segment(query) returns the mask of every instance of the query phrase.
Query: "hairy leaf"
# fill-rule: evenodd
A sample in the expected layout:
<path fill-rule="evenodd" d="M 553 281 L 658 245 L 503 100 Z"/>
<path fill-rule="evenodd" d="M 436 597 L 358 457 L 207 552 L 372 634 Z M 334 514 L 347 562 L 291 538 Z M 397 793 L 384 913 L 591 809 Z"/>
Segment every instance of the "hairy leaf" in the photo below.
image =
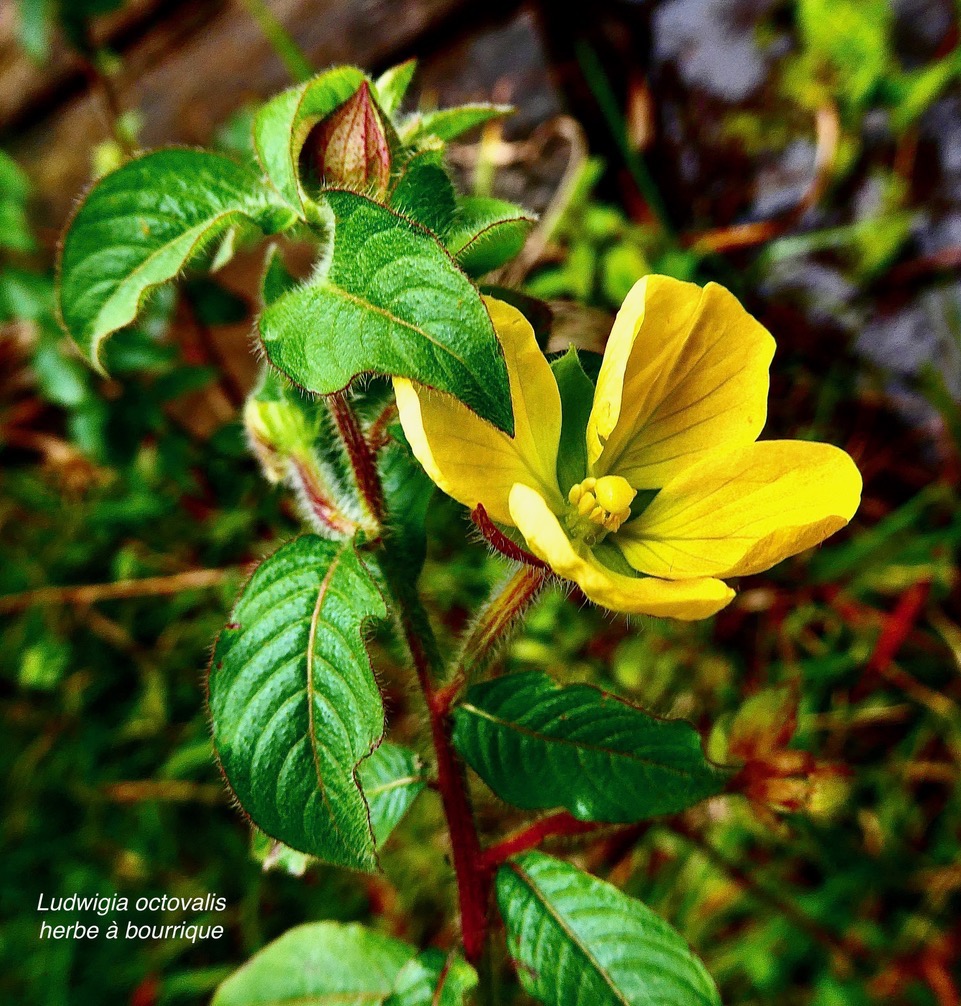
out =
<path fill-rule="evenodd" d="M 458 956 L 448 962 L 448 956 L 438 949 L 429 949 L 407 963 L 398 974 L 393 993 L 384 1006 L 463 1006 L 466 994 L 477 985 L 477 971 Z"/>
<path fill-rule="evenodd" d="M 340 190 L 325 193 L 335 217 L 332 255 L 312 281 L 280 297 L 260 317 L 260 331 L 269 360 L 297 383 L 311 391 L 327 394 L 344 389 L 355 376 L 366 373 L 403 376 L 451 394 L 503 431 L 514 432 L 506 365 L 488 313 L 478 292 L 433 236 L 401 216 L 363 196 Z"/>
<path fill-rule="evenodd" d="M 441 162 L 441 156 L 438 151 L 428 150 L 411 157 L 404 166 L 396 182 L 390 198 L 391 207 L 408 218 L 421 224 L 438 235 L 446 232 L 454 219 L 456 208 L 456 200 L 453 186 Z"/>
<path fill-rule="evenodd" d="M 508 948 L 517 965 L 518 976 L 525 991 L 549 1006 L 720 1006 L 720 999 L 711 977 L 678 933 L 646 906 L 610 885 L 564 862 L 534 851 L 513 859 L 499 870 L 496 883 L 497 902 L 507 928 Z"/>
<path fill-rule="evenodd" d="M 399 108 L 404 98 L 417 68 L 417 61 L 413 58 L 390 68 L 378 77 L 375 84 L 375 88 L 379 105 L 388 116 L 392 116 Z"/>
<path fill-rule="evenodd" d="M 299 177 L 299 156 L 311 128 L 349 99 L 366 79 L 357 67 L 341 66 L 331 69 L 302 84 L 281 93 L 261 107 L 254 120 L 254 145 L 257 156 L 270 182 L 291 206 L 303 213 L 304 206 Z"/>
<path fill-rule="evenodd" d="M 426 785 L 426 776 L 420 760 L 413 751 L 392 743 L 383 743 L 358 767 L 358 777 L 369 808 L 370 824 L 378 847 L 382 846 Z"/>
<path fill-rule="evenodd" d="M 276 244 L 272 244 L 268 249 L 265 256 L 260 288 L 260 302 L 265 307 L 269 306 L 283 294 L 295 288 L 298 283 L 289 271 Z"/>
<path fill-rule="evenodd" d="M 414 959 L 415 951 L 410 945 L 361 926 L 327 921 L 296 926 L 266 946 L 220 985 L 212 1001 L 212 1006 L 359 1006 L 379 1006 L 387 1001 L 404 966 Z"/>
<path fill-rule="evenodd" d="M 153 152 L 128 163 L 100 180 L 92 189 L 71 222 L 62 245 L 59 264 L 59 306 L 63 323 L 90 361 L 100 366 L 102 342 L 112 333 L 134 321 L 149 291 L 175 277 L 194 255 L 239 222 L 249 220 L 268 233 L 282 230 L 295 221 L 292 213 L 249 170 L 218 154 L 186 149 L 170 149 Z"/>
<path fill-rule="evenodd" d="M 290 847 L 336 864 L 370 871 L 376 866 L 375 846 L 366 803 L 357 780 L 357 768 L 384 733 L 383 707 L 361 634 L 365 621 L 386 616 L 386 607 L 370 575 L 351 546 L 306 534 L 282 547 L 256 570 L 217 642 L 209 676 L 209 699 L 215 745 L 226 777 L 239 802 L 259 828 Z"/>
<path fill-rule="evenodd" d="M 499 797 L 526 810 L 564 807 L 578 819 L 608 822 L 631 822 L 680 811 L 723 790 L 728 775 L 705 759 L 699 734 L 684 720 L 661 720 L 589 685 L 559 686 L 541 671 L 502 677 L 474 686 L 455 712 L 454 743 L 466 760 Z"/>
<path fill-rule="evenodd" d="M 459 201 L 457 216 L 445 237 L 445 244 L 468 275 L 480 276 L 506 263 L 521 251 L 534 221 L 532 215 L 517 205 L 496 198 L 468 196 Z"/>
<path fill-rule="evenodd" d="M 479 103 L 418 113 L 412 117 L 410 121 L 402 132 L 402 138 L 409 143 L 414 143 L 429 137 L 434 137 L 445 142 L 452 140 L 472 129 L 491 121 L 511 114 L 514 110 L 512 106 L 483 103 Z"/>

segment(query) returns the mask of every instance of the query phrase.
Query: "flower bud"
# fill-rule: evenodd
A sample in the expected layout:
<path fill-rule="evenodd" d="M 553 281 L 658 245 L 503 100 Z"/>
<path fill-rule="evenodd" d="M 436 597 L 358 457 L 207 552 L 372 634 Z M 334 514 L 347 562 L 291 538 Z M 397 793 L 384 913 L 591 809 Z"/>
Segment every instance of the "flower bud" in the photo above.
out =
<path fill-rule="evenodd" d="M 252 448 L 260 461 L 269 481 L 277 484 L 287 476 L 289 458 L 307 455 L 311 452 L 317 424 L 311 421 L 302 402 L 284 385 L 282 380 L 273 370 L 265 369 L 258 387 L 248 397 L 244 410 L 244 422 Z"/>
<path fill-rule="evenodd" d="M 352 506 L 334 474 L 318 455 L 316 441 L 320 433 L 320 420 L 311 410 L 310 403 L 304 400 L 272 369 L 265 368 L 259 385 L 249 396 L 244 409 L 244 420 L 252 450 L 258 458 L 268 480 L 274 483 L 284 482 L 295 492 L 301 511 L 319 533 L 334 539 L 350 538 L 356 533 L 358 526 Z"/>
<path fill-rule="evenodd" d="M 391 169 L 390 146 L 381 115 L 374 102 L 368 83 L 364 81 L 355 93 L 316 128 L 311 143 L 316 169 L 326 184 L 345 187 L 370 194 L 375 198 L 382 198 L 387 191 Z"/>

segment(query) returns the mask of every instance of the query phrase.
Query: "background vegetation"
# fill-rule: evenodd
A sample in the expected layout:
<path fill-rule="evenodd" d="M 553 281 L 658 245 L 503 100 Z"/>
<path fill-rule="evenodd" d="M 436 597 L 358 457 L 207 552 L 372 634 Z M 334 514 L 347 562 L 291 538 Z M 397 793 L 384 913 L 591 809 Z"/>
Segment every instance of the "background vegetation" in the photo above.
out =
<path fill-rule="evenodd" d="M 368 54 L 374 71 L 410 46 L 424 49 L 427 101 L 470 89 L 520 105 L 517 124 L 492 128 L 451 152 L 469 187 L 527 201 L 542 219 L 510 278 L 552 302 L 568 336 L 595 349 L 632 280 L 648 270 L 728 284 L 778 338 L 768 435 L 819 439 L 846 447 L 865 474 L 865 503 L 852 526 L 821 549 L 741 582 L 738 600 L 710 623 L 617 620 L 555 592 L 545 597 L 504 659 L 565 681 L 594 680 L 654 711 L 713 728 L 712 748 L 799 705 L 792 748 L 810 753 L 802 773 L 757 805 L 726 800 L 642 830 L 579 842 L 579 862 L 645 901 L 682 931 L 705 960 L 727 1004 L 957 1006 L 959 994 L 961 606 L 957 585 L 961 427 L 961 96 L 957 12 L 949 4 L 845 0 L 756 3 L 675 1 L 653 5 L 602 3 L 592 24 L 571 26 L 545 6 L 500 5 L 486 20 L 443 10 L 425 35 Z M 154 302 L 148 322 L 111 344 L 110 380 L 85 368 L 61 332 L 52 311 L 52 244 L 74 190 L 57 191 L 37 152 L 68 146 L 70 106 L 48 116 L 46 148 L 25 118 L 7 117 L 0 160 L 0 536 L 0 687 L 4 928 L 0 937 L 0 994 L 21 1004 L 197 1004 L 252 951 L 300 920 L 363 919 L 387 932 L 445 947 L 454 891 L 435 797 L 420 799 L 388 848 L 381 878 L 355 877 L 299 861 L 263 865 L 265 850 L 228 803 L 211 757 L 200 676 L 212 641 L 248 568 L 295 530 L 291 501 L 260 478 L 237 415 L 253 371 L 245 341 L 261 250 Z M 106 124 L 81 152 L 87 173 L 103 172 L 141 142 L 185 139 L 151 134 L 150 108 L 138 108 L 133 36 L 180 23 L 188 41 L 203 34 L 178 5 L 20 2 L 15 54 L 85 76 Z M 225 894 L 225 939 L 206 943 L 39 943 L 38 894 Z M 437 499 L 425 581 L 439 620 L 456 629 L 501 571 L 452 503 Z M 389 647 L 375 653 L 395 734 L 413 734 L 422 712 Z M 267 8 L 251 0 L 215 12 L 274 39 L 269 91 L 283 85 L 283 59 L 298 59 Z M 249 104 L 218 114 L 217 143 L 239 157 L 247 156 Z M 343 55 L 311 45 L 311 21 L 295 3 L 284 24 L 320 65 Z M 510 811 L 478 786 L 480 822 L 493 833 L 510 827 Z M 357 4 L 325 4 L 316 16 L 355 24 Z M 190 71 L 205 89 L 219 86 L 201 61 Z M 753 695 L 739 725 L 730 718 Z"/>

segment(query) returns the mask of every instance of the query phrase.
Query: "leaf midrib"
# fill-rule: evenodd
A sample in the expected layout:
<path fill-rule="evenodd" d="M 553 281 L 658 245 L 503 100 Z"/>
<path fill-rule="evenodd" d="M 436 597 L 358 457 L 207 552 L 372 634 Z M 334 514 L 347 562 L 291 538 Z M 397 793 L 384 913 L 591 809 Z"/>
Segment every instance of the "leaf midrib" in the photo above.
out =
<path fill-rule="evenodd" d="M 634 1006 L 614 983 L 614 979 L 582 942 L 569 926 L 567 922 L 557 911 L 526 871 L 516 862 L 508 862 L 508 866 L 526 886 L 543 907 L 546 913 L 556 924 L 568 938 L 570 942 L 593 967 L 598 974 L 613 993 L 617 1001 L 625 1006 Z"/>
<path fill-rule="evenodd" d="M 317 627 L 329 586 L 343 558 L 344 552 L 340 551 L 332 561 L 318 589 L 317 600 L 312 614 L 308 638 L 306 661 L 308 712 L 308 732 L 318 789 L 332 823 L 345 849 L 349 851 L 350 847 L 331 804 L 321 771 L 318 743 L 315 733 L 314 710 L 315 699 L 314 666 Z"/>
<path fill-rule="evenodd" d="M 464 702 L 459 708 L 482 718 L 498 726 L 509 729 L 546 744 L 557 744 L 601 754 L 614 758 L 621 758 L 646 766 L 663 770 L 687 778 L 692 778 L 694 773 L 662 762 L 643 757 L 631 752 L 605 747 L 596 743 L 584 742 L 568 738 L 541 733 L 532 728 L 524 726 L 515 721 L 507 720 L 479 708 L 471 703 Z"/>

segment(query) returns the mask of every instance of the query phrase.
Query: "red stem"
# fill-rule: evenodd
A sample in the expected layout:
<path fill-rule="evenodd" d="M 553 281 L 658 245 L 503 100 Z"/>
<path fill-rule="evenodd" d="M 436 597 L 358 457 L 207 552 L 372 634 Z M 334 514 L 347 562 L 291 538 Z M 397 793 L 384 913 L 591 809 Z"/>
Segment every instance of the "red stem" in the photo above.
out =
<path fill-rule="evenodd" d="M 346 449 L 354 472 L 360 494 L 371 517 L 379 529 L 383 524 L 385 511 L 383 493 L 374 455 L 366 439 L 345 391 L 341 391 L 327 396 L 329 407 Z"/>
<path fill-rule="evenodd" d="M 437 788 L 440 794 L 451 842 L 453 861 L 458 890 L 464 952 L 468 961 L 475 964 L 480 960 L 486 944 L 489 889 L 486 871 L 481 868 L 481 848 L 469 799 L 464 767 L 455 754 L 451 740 L 451 722 L 449 716 L 450 697 L 445 690 L 435 690 L 431 675 L 431 660 L 413 620 L 405 610 L 401 618 L 404 634 L 411 652 L 419 683 L 427 704 L 432 738 L 437 764 Z"/>
<path fill-rule="evenodd" d="M 594 832 L 611 826 L 601 823 L 580 821 L 565 811 L 542 818 L 498 843 L 485 849 L 481 856 L 481 863 L 486 870 L 491 871 L 513 856 L 538 847 L 547 839 L 553 837 L 570 837 Z"/>
<path fill-rule="evenodd" d="M 467 960 L 476 965 L 483 955 L 487 936 L 489 889 L 487 874 L 481 867 L 481 849 L 467 790 L 467 782 L 463 766 L 454 753 L 450 738 L 450 721 L 447 716 L 431 710 L 431 728 L 437 763 L 439 789 L 450 835 L 460 908 L 464 953 Z"/>
<path fill-rule="evenodd" d="M 888 616 L 874 650 L 865 667 L 860 680 L 852 691 L 851 699 L 855 701 L 863 699 L 873 692 L 913 629 L 928 599 L 931 588 L 931 581 L 921 581 L 914 584 L 904 592 L 893 610 Z"/>

